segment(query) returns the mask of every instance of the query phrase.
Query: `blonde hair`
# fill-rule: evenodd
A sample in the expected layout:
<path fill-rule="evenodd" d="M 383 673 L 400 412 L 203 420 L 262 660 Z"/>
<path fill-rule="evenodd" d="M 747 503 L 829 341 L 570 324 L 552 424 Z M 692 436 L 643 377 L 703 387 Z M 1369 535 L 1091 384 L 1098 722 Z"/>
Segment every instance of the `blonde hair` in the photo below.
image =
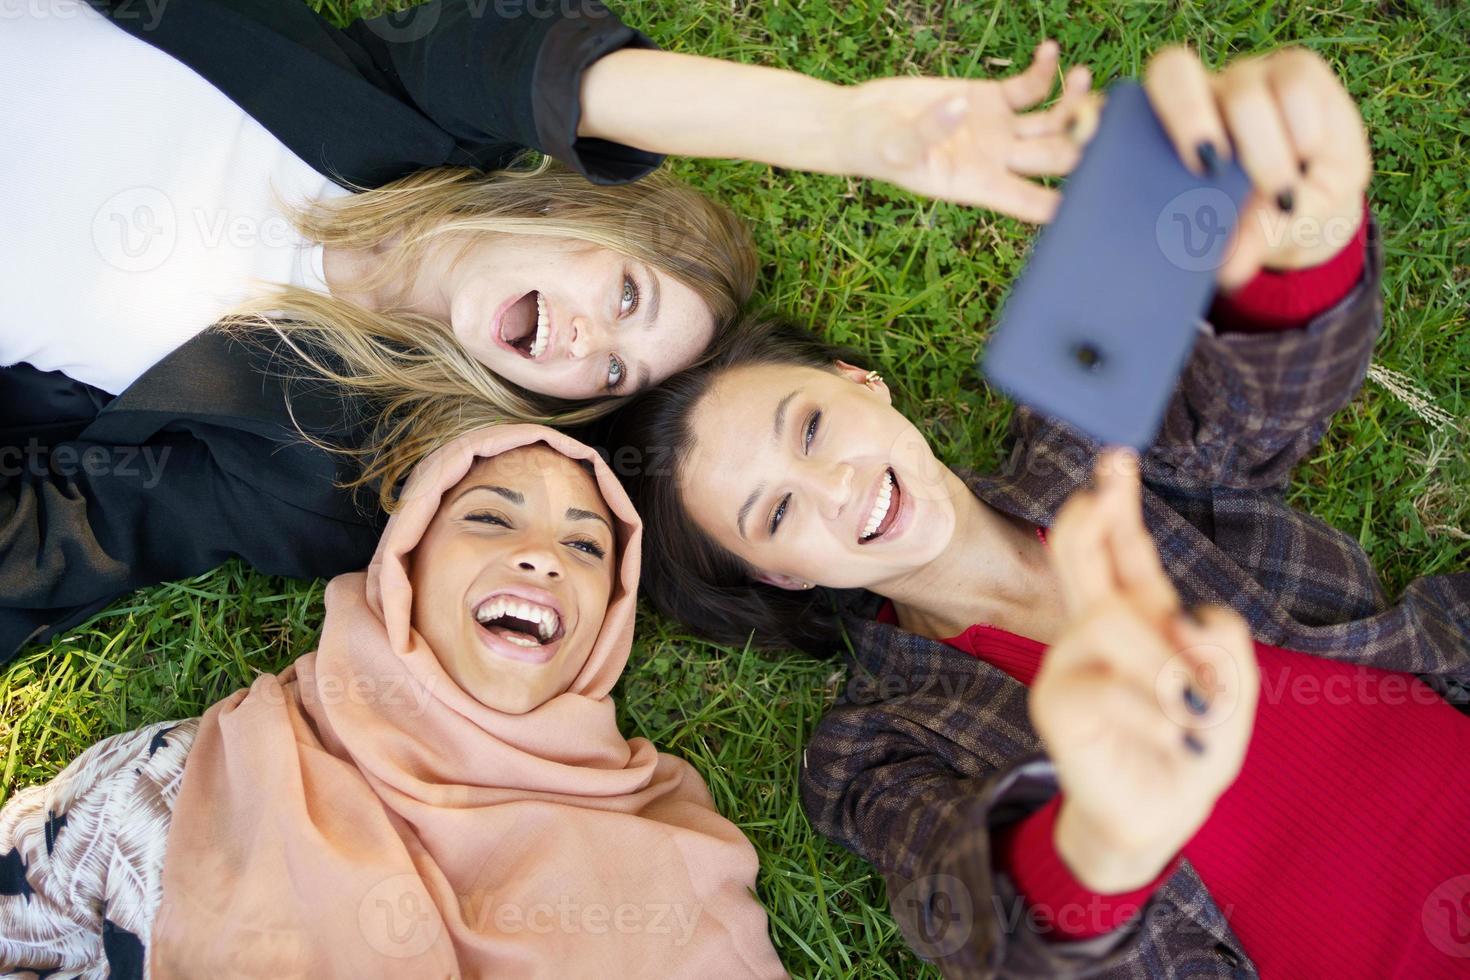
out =
<path fill-rule="evenodd" d="M 713 312 L 718 331 L 731 322 L 753 291 L 757 264 L 749 231 L 732 212 L 675 180 L 656 173 L 631 184 L 599 185 L 545 159 L 539 166 L 488 173 L 458 168 L 428 169 L 375 189 L 296 207 L 282 204 L 293 224 L 310 242 L 351 250 L 380 249 L 378 268 L 352 285 L 363 292 L 413 281 L 430 244 L 446 237 L 490 234 L 535 235 L 575 240 L 606 248 L 641 261 L 693 289 Z M 338 388 L 345 401 L 362 406 L 365 439 L 357 446 L 328 445 L 297 427 L 312 444 L 354 457 L 358 476 L 344 485 L 355 489 L 377 483 L 380 505 L 392 511 L 397 488 L 417 461 L 441 445 L 482 426 L 511 421 L 564 426 L 582 424 L 609 412 L 622 398 L 575 402 L 532 393 L 503 379 L 466 351 L 445 323 L 399 310 L 376 311 L 341 298 L 294 287 L 280 287 L 235 309 L 219 326 L 239 335 L 278 337 L 313 376 Z"/>

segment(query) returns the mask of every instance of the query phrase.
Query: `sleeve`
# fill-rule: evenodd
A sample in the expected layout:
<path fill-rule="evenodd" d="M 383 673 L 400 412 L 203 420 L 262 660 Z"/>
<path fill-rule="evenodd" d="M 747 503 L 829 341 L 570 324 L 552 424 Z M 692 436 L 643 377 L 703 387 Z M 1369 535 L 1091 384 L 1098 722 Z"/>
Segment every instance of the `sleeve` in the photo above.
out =
<path fill-rule="evenodd" d="M 1035 757 L 968 774 L 954 764 L 962 757 L 975 761 L 974 737 L 938 730 L 961 713 L 921 703 L 925 696 L 917 693 L 873 704 L 840 704 L 822 720 L 805 754 L 801 784 L 803 804 L 815 829 L 874 864 L 885 878 L 892 912 L 911 947 L 951 978 L 1082 976 L 1107 969 L 1136 953 L 1144 934 L 1136 918 L 1107 934 L 1077 942 L 1059 942 L 1044 933 L 1007 877 L 994 871 L 997 831 L 1040 806 L 1057 791 L 1054 772 L 1047 759 Z"/>
<path fill-rule="evenodd" d="M 110 445 L 78 438 L 45 448 L 37 444 L 5 447 L 0 479 L 0 664 L 12 658 L 23 644 L 69 627 L 123 593 L 162 581 L 200 574 L 236 556 L 267 573 L 302 577 L 334 574 L 366 565 L 376 543 L 376 529 L 368 517 L 358 524 L 311 510 L 263 490 L 275 480 L 304 480 L 303 467 L 332 467 L 332 461 L 309 458 L 322 452 L 300 444 L 279 445 L 244 433 L 206 434 L 165 429 L 142 445 Z M 329 473 L 318 474 L 323 493 L 339 494 Z"/>
<path fill-rule="evenodd" d="M 1056 795 L 1039 809 L 999 831 L 997 842 L 997 868 L 1007 875 L 1027 902 L 1040 929 L 1058 940 L 1087 940 L 1116 931 L 1138 915 L 1151 895 L 1172 876 L 1180 861 L 1177 856 L 1153 881 L 1127 893 L 1109 894 L 1097 893 L 1079 881 L 1061 858 L 1055 846 L 1055 829 L 1062 796 Z"/>
<path fill-rule="evenodd" d="M 1317 445 L 1334 414 L 1353 399 L 1362 383 L 1384 317 L 1381 292 L 1382 248 L 1378 227 L 1371 219 L 1365 223 L 1362 271 L 1344 297 L 1297 329 L 1256 332 L 1222 332 L 1211 326 L 1201 332 L 1164 417 L 1158 437 L 1144 459 L 1145 479 L 1154 483 L 1246 489 L 1285 488 L 1293 467 Z"/>
<path fill-rule="evenodd" d="M 634 181 L 658 167 L 663 157 L 631 147 L 578 136 L 582 76 L 599 58 L 626 47 L 656 48 L 650 39 L 624 24 L 598 0 L 433 0 L 408 11 L 359 22 L 346 29 L 393 84 L 426 116 L 455 140 L 461 163 L 484 167 L 496 166 L 507 141 L 547 153 L 598 184 Z"/>

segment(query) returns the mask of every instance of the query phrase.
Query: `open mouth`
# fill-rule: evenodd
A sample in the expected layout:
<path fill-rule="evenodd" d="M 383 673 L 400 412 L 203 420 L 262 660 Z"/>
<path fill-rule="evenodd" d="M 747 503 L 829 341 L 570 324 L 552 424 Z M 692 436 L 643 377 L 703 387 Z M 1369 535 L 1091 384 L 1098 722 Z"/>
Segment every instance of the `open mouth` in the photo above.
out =
<path fill-rule="evenodd" d="M 548 349 L 551 335 L 551 326 L 545 298 L 539 291 L 533 290 L 509 306 L 501 316 L 498 331 L 499 339 L 522 356 L 531 360 L 539 359 Z"/>
<path fill-rule="evenodd" d="M 895 473 L 891 467 L 885 471 L 872 508 L 858 536 L 859 544 L 865 544 L 880 538 L 892 528 L 900 511 L 902 492 Z"/>
<path fill-rule="evenodd" d="M 473 612 L 480 629 L 491 636 L 517 647 L 528 649 L 547 647 L 559 641 L 565 633 L 560 614 L 553 607 L 508 594 L 500 594 L 485 600 Z"/>

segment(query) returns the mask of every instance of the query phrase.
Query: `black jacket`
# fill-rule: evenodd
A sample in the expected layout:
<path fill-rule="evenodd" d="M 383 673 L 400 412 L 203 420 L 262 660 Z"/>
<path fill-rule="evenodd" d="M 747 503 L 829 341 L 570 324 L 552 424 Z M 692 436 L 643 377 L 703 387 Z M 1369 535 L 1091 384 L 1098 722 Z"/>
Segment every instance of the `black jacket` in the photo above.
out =
<path fill-rule="evenodd" d="M 336 485 L 346 473 L 340 458 L 303 442 L 286 412 L 287 384 L 259 349 L 206 331 L 161 360 L 117 398 L 55 372 L 41 372 L 23 364 L 0 369 L 0 664 L 12 658 L 22 645 L 73 627 L 128 591 L 169 579 L 199 574 L 235 556 L 270 574 L 324 577 L 363 566 L 371 556 L 382 521 L 368 495 L 350 495 Z M 335 28 L 297 0 L 172 0 L 162 7 L 135 0 L 90 0 L 119 27 L 192 67 L 321 173 L 344 185 L 376 186 L 420 169 L 443 165 L 501 167 L 528 146 L 548 153 L 599 183 L 634 180 L 658 165 L 657 155 L 577 135 L 581 73 L 601 56 L 624 47 L 652 45 L 599 4 L 435 0 L 411 12 Z M 288 392 L 298 423 L 327 442 L 350 442 L 355 434 L 350 413 L 330 393 L 295 390 Z"/>

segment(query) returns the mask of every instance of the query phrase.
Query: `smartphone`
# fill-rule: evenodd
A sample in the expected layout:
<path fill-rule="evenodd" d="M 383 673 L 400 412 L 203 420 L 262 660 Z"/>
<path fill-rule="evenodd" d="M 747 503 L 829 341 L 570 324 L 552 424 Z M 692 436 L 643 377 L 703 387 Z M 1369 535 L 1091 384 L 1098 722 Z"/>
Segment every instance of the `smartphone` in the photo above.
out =
<path fill-rule="evenodd" d="M 1103 443 L 1146 449 L 1152 442 L 1214 291 L 1216 274 L 1226 255 L 1239 210 L 1249 190 L 1249 178 L 1233 159 L 1220 161 L 1210 175 L 1198 176 L 1184 166 L 1138 83 L 1124 80 L 1110 86 L 1096 132 L 1062 190 L 1062 201 L 1053 222 L 1041 230 L 1025 267 L 1006 298 L 996 330 L 977 366 L 983 377 L 1024 405 L 1069 423 Z"/>

